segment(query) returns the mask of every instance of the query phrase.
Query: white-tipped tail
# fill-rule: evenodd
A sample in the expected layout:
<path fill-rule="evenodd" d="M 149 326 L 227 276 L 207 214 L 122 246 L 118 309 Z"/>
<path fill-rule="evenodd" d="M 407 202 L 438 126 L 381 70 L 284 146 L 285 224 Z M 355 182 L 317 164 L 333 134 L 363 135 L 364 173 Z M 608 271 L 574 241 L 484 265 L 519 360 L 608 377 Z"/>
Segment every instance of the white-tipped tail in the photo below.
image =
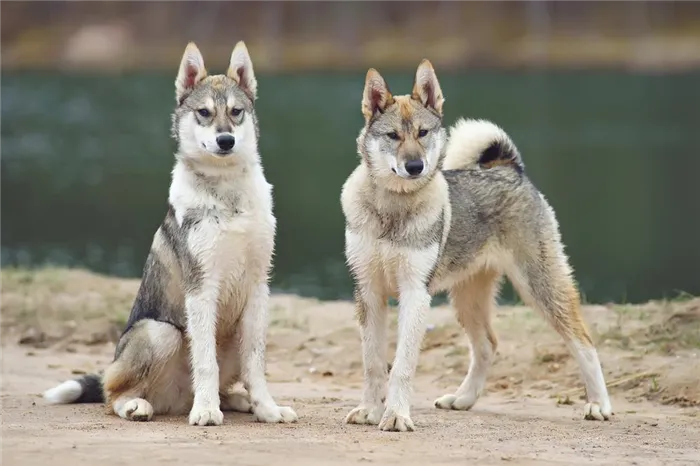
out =
<path fill-rule="evenodd" d="M 450 129 L 445 158 L 443 164 L 443 170 L 464 169 L 474 167 L 479 164 L 487 165 L 492 164 L 511 164 L 523 168 L 517 148 L 504 130 L 490 121 L 460 118 Z"/>
<path fill-rule="evenodd" d="M 44 392 L 43 397 L 51 404 L 67 404 L 72 403 L 79 399 L 82 394 L 83 389 L 80 383 L 74 380 L 70 380 Z"/>

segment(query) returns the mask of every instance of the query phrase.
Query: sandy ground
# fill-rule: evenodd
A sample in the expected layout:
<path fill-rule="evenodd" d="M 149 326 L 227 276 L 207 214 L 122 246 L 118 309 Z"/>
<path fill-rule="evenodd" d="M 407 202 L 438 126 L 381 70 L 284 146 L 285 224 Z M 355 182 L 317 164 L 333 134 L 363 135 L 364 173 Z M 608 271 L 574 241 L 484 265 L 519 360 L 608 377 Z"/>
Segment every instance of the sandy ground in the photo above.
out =
<path fill-rule="evenodd" d="M 440 464 L 534 464 L 700 465 L 700 298 L 633 306 L 586 306 L 584 312 L 598 345 L 616 415 L 607 423 L 582 421 L 582 391 L 577 369 L 558 336 L 531 310 L 524 307 L 501 307 L 493 318 L 501 344 L 485 393 L 471 412 L 437 411 L 431 404 L 436 397 L 453 391 L 467 372 L 469 354 L 464 336 L 447 307 L 433 308 L 416 379 L 412 413 L 417 432 L 384 434 L 374 426 L 344 425 L 343 418 L 360 400 L 362 378 L 360 344 L 351 304 L 278 295 L 273 298 L 268 345 L 268 379 L 277 402 L 293 405 L 301 419 L 293 425 L 265 425 L 252 422 L 252 415 L 226 413 L 223 427 L 190 427 L 185 416 L 155 418 L 151 423 L 131 423 L 106 414 L 101 405 L 46 406 L 39 394 L 62 380 L 106 367 L 111 358 L 115 341 L 139 282 L 106 278 L 79 271 L 47 270 L 36 273 L 2 270 L 2 460 L 6 465 L 86 465 L 159 464 L 314 465 L 371 463 L 417 465 Z M 395 348 L 395 328 L 392 324 L 391 347 Z"/>

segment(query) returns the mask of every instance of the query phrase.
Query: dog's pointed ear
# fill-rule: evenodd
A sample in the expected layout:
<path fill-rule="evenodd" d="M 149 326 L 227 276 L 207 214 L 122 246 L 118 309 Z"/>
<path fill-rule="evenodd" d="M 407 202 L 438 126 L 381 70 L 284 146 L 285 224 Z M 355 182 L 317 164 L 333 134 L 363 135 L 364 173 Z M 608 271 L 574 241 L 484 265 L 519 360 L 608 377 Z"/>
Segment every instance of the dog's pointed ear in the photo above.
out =
<path fill-rule="evenodd" d="M 374 68 L 368 70 L 366 77 L 362 103 L 362 112 L 367 122 L 373 118 L 377 112 L 383 112 L 387 107 L 393 103 L 394 99 L 384 79 Z"/>
<path fill-rule="evenodd" d="M 425 58 L 419 65 L 416 73 L 414 85 L 412 93 L 412 98 L 420 102 L 425 106 L 435 110 L 438 114 L 442 116 L 443 112 L 444 97 L 432 64 Z"/>
<path fill-rule="evenodd" d="M 207 76 L 207 72 L 204 65 L 203 57 L 194 42 L 189 42 L 183 55 L 177 77 L 175 82 L 176 92 L 176 99 L 179 104 L 184 98 L 190 93 L 199 82 Z"/>
<path fill-rule="evenodd" d="M 227 76 L 235 81 L 242 90 L 254 101 L 257 97 L 257 81 L 254 74 L 252 61 L 244 41 L 239 41 L 236 45 L 231 55 L 230 62 L 227 72 Z"/>

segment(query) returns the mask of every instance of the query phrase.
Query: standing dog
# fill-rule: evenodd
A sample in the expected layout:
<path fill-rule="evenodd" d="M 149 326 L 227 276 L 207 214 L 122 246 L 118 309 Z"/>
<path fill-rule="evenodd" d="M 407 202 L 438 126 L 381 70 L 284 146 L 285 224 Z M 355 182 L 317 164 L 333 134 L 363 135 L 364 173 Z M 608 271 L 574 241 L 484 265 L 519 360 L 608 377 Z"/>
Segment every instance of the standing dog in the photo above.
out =
<path fill-rule="evenodd" d="M 438 409 L 469 410 L 484 388 L 487 371 L 493 360 L 497 342 L 489 320 L 502 275 L 506 273 L 525 302 L 538 309 L 565 340 L 580 367 L 588 396 L 584 418 L 602 420 L 611 416 L 611 406 L 598 356 L 579 312 L 579 295 L 563 248 L 554 211 L 526 176 L 519 152 L 503 130 L 484 120 L 459 120 L 451 130 L 448 144 L 442 121 L 444 97 L 431 63 L 425 59 L 418 67 L 411 95 L 393 96 L 379 73 L 371 68 L 367 74 L 362 103 L 365 125 L 357 140 L 361 162 L 343 185 L 341 200 L 346 222 L 346 258 L 355 282 L 356 311 L 361 328 L 364 370 L 364 392 L 361 404 L 347 415 L 346 423 L 379 425 L 380 430 L 393 431 L 415 430 L 410 415 L 410 395 L 431 298 L 436 292 L 447 291 L 470 341 L 471 363 L 466 379 L 454 394 L 448 394 L 434 401 Z M 387 370 L 386 359 L 387 344 L 386 331 L 387 299 L 393 296 L 399 299 L 398 343 L 385 399 Z"/>
<path fill-rule="evenodd" d="M 191 425 L 221 425 L 223 420 L 222 410 L 252 412 L 256 420 L 263 422 L 294 422 L 298 417 L 291 408 L 278 406 L 269 393 L 265 378 L 265 351 L 269 294 L 268 279 L 273 251 L 276 222 L 272 209 L 271 185 L 266 181 L 258 152 L 258 128 L 254 105 L 257 93 L 257 83 L 246 45 L 240 41 L 233 50 L 226 75 L 207 75 L 202 56 L 194 43 L 187 44 L 175 83 L 177 106 L 173 115 L 172 131 L 178 147 L 169 195 L 169 208 L 165 219 L 156 233 L 144 269 L 142 282 L 125 329 L 117 345 L 114 360 L 102 376 L 92 375 L 64 383 L 46 392 L 44 397 L 52 403 L 106 402 L 115 413 L 127 420 L 146 421 L 156 414 L 188 412 Z M 230 389 L 241 380 L 248 393 L 235 393 Z"/>

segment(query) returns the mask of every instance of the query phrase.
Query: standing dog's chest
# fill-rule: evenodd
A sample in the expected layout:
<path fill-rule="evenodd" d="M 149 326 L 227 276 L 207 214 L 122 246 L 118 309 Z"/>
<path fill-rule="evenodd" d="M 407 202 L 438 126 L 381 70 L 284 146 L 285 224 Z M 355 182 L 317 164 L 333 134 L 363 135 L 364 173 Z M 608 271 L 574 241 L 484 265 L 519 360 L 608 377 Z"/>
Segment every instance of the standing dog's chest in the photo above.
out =
<path fill-rule="evenodd" d="M 346 255 L 354 277 L 362 282 L 369 282 L 380 283 L 383 290 L 391 296 L 398 296 L 400 282 L 412 282 L 417 283 L 424 282 L 437 258 L 437 244 L 433 247 L 417 249 L 399 245 L 394 241 L 376 238 L 370 232 L 356 233 L 349 230 L 346 233 Z"/>
<path fill-rule="evenodd" d="M 427 212 L 401 212 L 389 210 L 381 211 L 372 206 L 363 208 L 365 215 L 363 221 L 348 222 L 346 253 L 353 269 L 373 280 L 381 280 L 388 293 L 395 295 L 401 281 L 416 283 L 425 282 L 434 268 L 444 230 L 445 212 L 437 208 Z"/>
<path fill-rule="evenodd" d="M 368 220 L 365 225 L 365 231 L 367 235 L 377 242 L 380 246 L 388 242 L 395 246 L 400 247 L 404 246 L 409 247 L 422 246 L 425 242 L 426 238 L 432 237 L 432 232 L 428 231 L 432 225 L 427 225 L 417 216 L 406 215 L 406 212 L 379 212 L 373 209 L 368 209 Z"/>

